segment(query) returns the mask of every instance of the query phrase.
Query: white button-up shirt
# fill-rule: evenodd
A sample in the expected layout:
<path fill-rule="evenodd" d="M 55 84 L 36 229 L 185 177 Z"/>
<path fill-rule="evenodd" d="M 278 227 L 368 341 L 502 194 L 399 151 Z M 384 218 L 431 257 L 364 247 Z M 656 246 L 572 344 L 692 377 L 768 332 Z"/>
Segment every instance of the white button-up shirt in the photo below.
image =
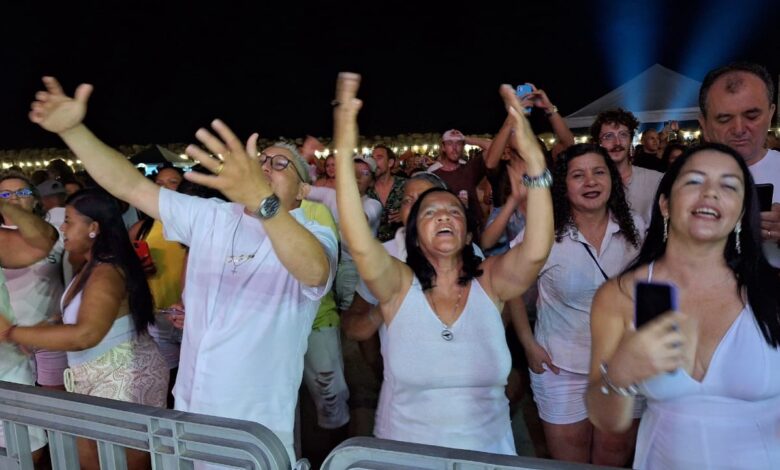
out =
<path fill-rule="evenodd" d="M 320 298 L 331 288 L 338 257 L 338 243 L 331 229 L 304 219 L 300 208 L 289 213 L 313 234 L 323 246 L 331 267 L 327 285 L 309 288 L 295 279 L 278 259 L 260 220 L 243 214 L 244 206 L 187 196 L 161 188 L 160 197 L 160 212 L 166 238 L 190 246 L 184 294 L 186 317 L 177 382 L 174 391 L 176 409 L 225 417 L 256 421 L 271 429 L 280 437 L 294 463 L 293 440 L 294 412 L 303 369 L 303 358 Z M 246 259 L 235 266 L 228 259 L 242 256 Z"/>

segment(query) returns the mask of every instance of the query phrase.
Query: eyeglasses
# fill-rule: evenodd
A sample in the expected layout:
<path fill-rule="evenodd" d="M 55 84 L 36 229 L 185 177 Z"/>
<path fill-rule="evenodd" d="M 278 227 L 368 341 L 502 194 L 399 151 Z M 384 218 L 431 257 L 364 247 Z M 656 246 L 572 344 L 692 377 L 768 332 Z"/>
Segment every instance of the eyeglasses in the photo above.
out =
<path fill-rule="evenodd" d="M 629 141 L 631 137 L 630 133 L 626 131 L 621 131 L 617 133 L 617 134 L 613 132 L 609 132 L 604 134 L 599 138 L 601 142 L 612 143 L 619 139 L 621 141 Z"/>
<path fill-rule="evenodd" d="M 274 171 L 278 171 L 280 172 L 286 169 L 292 162 L 288 157 L 279 154 L 275 155 L 268 155 L 264 153 L 260 153 L 258 161 L 261 165 L 265 165 L 266 161 L 270 161 L 270 166 Z M 296 174 L 301 181 L 304 181 L 302 177 L 296 168 L 293 168 Z"/>
<path fill-rule="evenodd" d="M 356 170 L 356 176 L 361 177 L 361 176 L 364 177 L 372 175 L 370 170 Z"/>
<path fill-rule="evenodd" d="M 33 196 L 33 190 L 26 188 L 21 190 L 13 191 L 4 191 L 0 192 L 0 198 L 5 199 L 9 199 L 13 196 L 16 196 L 18 198 L 28 198 Z"/>

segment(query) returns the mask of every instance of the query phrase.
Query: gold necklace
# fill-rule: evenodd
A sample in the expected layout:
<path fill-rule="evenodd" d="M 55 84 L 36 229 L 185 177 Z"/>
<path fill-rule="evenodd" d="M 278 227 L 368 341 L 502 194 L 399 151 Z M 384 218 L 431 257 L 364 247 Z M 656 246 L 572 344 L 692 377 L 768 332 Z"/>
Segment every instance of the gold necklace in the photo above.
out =
<path fill-rule="evenodd" d="M 439 320 L 442 324 L 441 337 L 446 341 L 451 341 L 454 339 L 454 335 L 451 329 L 442 319 L 438 312 L 438 308 L 435 302 L 432 291 L 428 293 L 433 309 L 432 309 L 434 313 Z M 453 318 L 458 310 L 462 296 L 463 292 L 463 286 L 460 286 L 457 299 L 453 311 Z"/>

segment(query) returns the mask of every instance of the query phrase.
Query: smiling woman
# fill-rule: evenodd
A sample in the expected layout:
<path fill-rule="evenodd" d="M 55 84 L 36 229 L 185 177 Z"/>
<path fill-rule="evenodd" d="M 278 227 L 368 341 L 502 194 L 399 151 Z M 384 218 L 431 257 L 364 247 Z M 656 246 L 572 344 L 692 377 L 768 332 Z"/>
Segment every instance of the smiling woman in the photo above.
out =
<path fill-rule="evenodd" d="M 334 134 L 338 149 L 336 161 L 337 196 L 343 234 L 351 249 L 358 271 L 378 303 L 386 330 L 383 339 L 385 374 L 374 434 L 381 438 L 505 454 L 515 453 L 505 388 L 511 362 L 500 314 L 505 301 L 521 295 L 535 278 L 548 253 L 552 238 L 552 207 L 548 184 L 529 185 L 528 231 L 525 242 L 504 254 L 482 261 L 474 255 L 471 243 L 476 225 L 457 196 L 442 189 L 431 189 L 421 194 L 409 213 L 406 230 L 407 264 L 391 257 L 373 236 L 360 209 L 361 200 L 351 155 L 356 139 L 356 115 L 361 104 L 355 97 L 360 78 L 353 74 L 340 74 L 338 84 Z M 544 158 L 512 88 L 502 85 L 501 94 L 510 113 L 514 142 L 526 162 L 531 181 L 549 181 Z"/>
<path fill-rule="evenodd" d="M 610 432 L 625 430 L 630 424 L 635 399 L 630 390 L 638 390 L 648 399 L 639 430 L 634 469 L 695 468 L 773 469 L 780 467 L 780 441 L 777 434 L 780 417 L 780 313 L 778 272 L 769 265 L 761 250 L 758 205 L 752 178 L 742 157 L 728 146 L 709 144 L 686 153 L 675 162 L 661 181 L 646 242 L 634 264 L 623 274 L 603 285 L 594 299 L 592 313 L 593 342 L 590 380 L 587 396 L 590 420 L 600 429 Z M 634 323 L 635 300 L 633 293 L 636 282 L 663 282 L 677 285 L 679 312 L 667 312 L 636 330 Z"/>

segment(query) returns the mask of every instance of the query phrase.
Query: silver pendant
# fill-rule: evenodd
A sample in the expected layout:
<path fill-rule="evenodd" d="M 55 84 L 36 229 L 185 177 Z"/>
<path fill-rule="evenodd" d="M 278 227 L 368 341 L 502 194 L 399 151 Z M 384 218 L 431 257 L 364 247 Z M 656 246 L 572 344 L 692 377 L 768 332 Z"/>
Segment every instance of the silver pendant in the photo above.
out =
<path fill-rule="evenodd" d="M 441 333 L 442 338 L 446 341 L 452 341 L 454 337 L 454 336 L 452 332 L 448 327 L 444 327 Z"/>

